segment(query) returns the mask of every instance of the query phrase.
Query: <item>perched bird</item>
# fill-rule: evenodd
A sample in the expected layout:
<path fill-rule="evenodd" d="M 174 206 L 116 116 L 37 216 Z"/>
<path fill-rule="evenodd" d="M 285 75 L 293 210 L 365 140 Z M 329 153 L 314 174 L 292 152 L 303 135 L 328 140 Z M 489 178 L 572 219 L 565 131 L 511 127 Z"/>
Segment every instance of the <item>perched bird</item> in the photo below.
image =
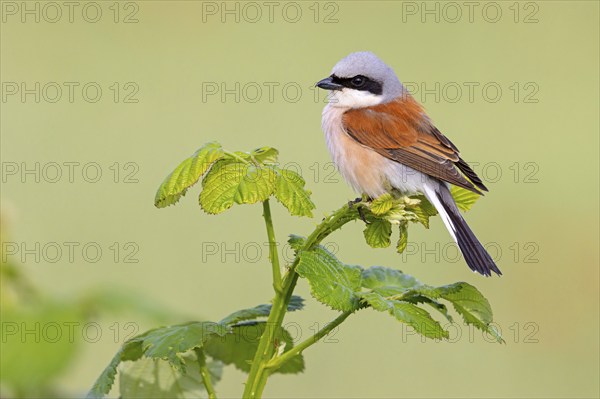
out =
<path fill-rule="evenodd" d="M 436 128 L 421 106 L 407 91 L 391 68 L 371 52 L 355 52 L 340 60 L 334 67 L 330 76 L 316 83 L 317 87 L 329 90 L 329 101 L 322 113 L 322 126 L 332 159 L 345 179 L 356 191 L 373 199 L 393 190 L 406 194 L 422 193 L 436 208 L 449 232 L 458 245 L 469 267 L 484 276 L 490 276 L 492 271 L 501 276 L 500 270 L 466 223 L 459 211 L 449 189 L 449 183 L 480 194 L 487 189 L 478 176 L 461 157 L 456 146 Z"/>

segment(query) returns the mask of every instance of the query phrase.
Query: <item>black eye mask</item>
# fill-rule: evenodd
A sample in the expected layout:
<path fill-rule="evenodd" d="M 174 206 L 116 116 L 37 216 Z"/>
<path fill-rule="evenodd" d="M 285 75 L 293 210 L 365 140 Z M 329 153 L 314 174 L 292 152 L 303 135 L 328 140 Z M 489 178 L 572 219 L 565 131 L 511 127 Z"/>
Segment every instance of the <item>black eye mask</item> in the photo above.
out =
<path fill-rule="evenodd" d="M 347 78 L 341 78 L 335 75 L 331 75 L 332 82 L 354 90 L 367 91 L 373 94 L 377 95 L 381 95 L 383 91 L 382 84 L 363 75 L 357 75 L 353 77 Z"/>

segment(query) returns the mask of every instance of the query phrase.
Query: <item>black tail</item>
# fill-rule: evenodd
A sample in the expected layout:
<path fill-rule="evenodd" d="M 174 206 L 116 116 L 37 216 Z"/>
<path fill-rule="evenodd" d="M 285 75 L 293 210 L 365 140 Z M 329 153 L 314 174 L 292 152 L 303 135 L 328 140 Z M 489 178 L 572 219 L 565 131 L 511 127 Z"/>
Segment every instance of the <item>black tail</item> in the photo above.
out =
<path fill-rule="evenodd" d="M 449 190 L 445 184 L 440 184 L 436 192 L 441 203 L 449 217 L 456 235 L 457 243 L 470 269 L 479 273 L 485 276 L 491 276 L 491 271 L 495 272 L 498 276 L 502 274 L 491 257 L 469 227 L 459 211 Z"/>
<path fill-rule="evenodd" d="M 487 187 L 483 183 L 477 175 L 465 161 L 461 157 L 455 164 L 462 173 L 466 175 L 471 182 L 478 188 L 483 191 L 488 191 Z"/>

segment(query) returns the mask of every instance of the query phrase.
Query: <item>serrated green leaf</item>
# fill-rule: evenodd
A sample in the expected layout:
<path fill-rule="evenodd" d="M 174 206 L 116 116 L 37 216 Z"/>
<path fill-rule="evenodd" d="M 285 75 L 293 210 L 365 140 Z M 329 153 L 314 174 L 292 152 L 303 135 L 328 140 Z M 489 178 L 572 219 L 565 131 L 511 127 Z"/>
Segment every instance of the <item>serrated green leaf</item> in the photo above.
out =
<path fill-rule="evenodd" d="M 419 207 L 416 207 L 410 210 L 413 212 L 417 218 L 417 221 L 422 224 L 425 228 L 429 229 L 429 223 L 430 215 L 423 211 L 423 209 Z"/>
<path fill-rule="evenodd" d="M 425 196 L 421 195 L 418 195 L 410 198 L 419 200 L 419 204 L 407 204 L 405 209 L 414 213 L 418 220 L 425 228 L 429 228 L 429 218 L 438 214 L 436 208 L 429 202 Z"/>
<path fill-rule="evenodd" d="M 180 372 L 185 372 L 185 363 L 183 359 L 183 354 L 191 349 L 199 347 L 212 335 L 223 336 L 229 331 L 227 327 L 213 322 L 192 322 L 184 324 L 153 329 L 126 341 L 99 377 L 87 395 L 87 399 L 97 399 L 102 398 L 109 393 L 114 382 L 119 363 L 123 361 L 138 361 L 143 355 L 148 358 L 161 359 L 168 361 L 172 366 Z"/>
<path fill-rule="evenodd" d="M 474 325 L 477 328 L 492 335 L 499 342 L 504 342 L 502 338 L 492 324 L 493 318 L 492 308 L 486 298 L 473 286 L 465 282 L 457 283 L 437 288 L 440 297 L 451 302 L 456 310 L 463 318 L 465 323 Z"/>
<path fill-rule="evenodd" d="M 139 337 L 131 339 L 134 341 L 140 341 L 142 345 L 143 356 L 166 360 L 176 369 L 183 371 L 185 366 L 180 355 L 194 348 L 202 347 L 204 342 L 212 335 L 223 336 L 228 332 L 228 328 L 222 324 L 211 322 L 191 322 L 183 324 L 158 328 L 151 330 Z"/>
<path fill-rule="evenodd" d="M 435 216 L 439 213 L 438 212 L 434 205 L 423 195 L 419 195 L 415 197 L 420 201 L 419 205 L 427 215 L 431 216 Z"/>
<path fill-rule="evenodd" d="M 450 190 L 453 197 L 457 205 L 460 210 L 465 211 L 469 210 L 480 197 L 480 195 L 464 188 L 453 185 Z"/>
<path fill-rule="evenodd" d="M 389 246 L 391 242 L 390 238 L 391 234 L 391 224 L 389 221 L 381 219 L 374 219 L 369 222 L 363 232 L 366 241 L 368 245 L 374 248 L 385 248 Z"/>
<path fill-rule="evenodd" d="M 279 152 L 277 149 L 270 147 L 263 147 L 253 150 L 250 154 L 250 156 L 260 163 L 265 164 L 272 164 L 277 162 Z"/>
<path fill-rule="evenodd" d="M 277 178 L 275 192 L 275 196 L 279 202 L 283 204 L 293 216 L 303 216 L 312 217 L 312 210 L 316 208 L 310 197 L 311 192 L 304 188 L 305 182 L 303 178 L 294 171 L 272 167 L 277 174 Z"/>
<path fill-rule="evenodd" d="M 252 308 L 239 310 L 229 315 L 219 322 L 221 324 L 230 326 L 246 320 L 254 320 L 261 317 L 268 317 L 270 313 L 272 306 L 271 304 L 262 304 Z M 290 299 L 288 306 L 288 311 L 292 311 L 301 310 L 304 305 L 304 301 L 301 297 L 293 295 Z"/>
<path fill-rule="evenodd" d="M 205 351 L 212 357 L 219 360 L 228 365 L 232 364 L 241 371 L 250 372 L 251 363 L 259 344 L 260 338 L 263 333 L 266 326 L 266 322 L 251 322 L 239 324 L 233 327 L 230 333 L 223 337 L 213 337 L 208 340 L 205 345 Z M 304 370 L 304 361 L 302 355 L 298 355 L 293 358 L 275 372 L 286 374 L 297 373 Z M 293 348 L 293 339 L 289 332 L 280 327 L 275 334 L 275 341 L 280 345 L 285 345 L 284 353 Z"/>
<path fill-rule="evenodd" d="M 251 308 L 239 310 L 229 315 L 220 321 L 220 324 L 230 326 L 245 320 L 254 320 L 261 317 L 268 317 L 270 313 L 272 306 L 271 304 L 262 304 Z"/>
<path fill-rule="evenodd" d="M 441 297 L 440 289 L 428 286 L 421 283 L 412 276 L 405 274 L 398 270 L 377 266 L 363 270 L 363 277 L 362 286 L 381 296 L 386 300 L 395 300 L 415 304 L 425 303 L 432 307 L 438 311 L 452 323 L 452 318 L 448 313 L 447 307 L 435 299 Z M 370 294 L 367 293 L 362 296 Z"/>
<path fill-rule="evenodd" d="M 452 302 L 455 306 L 457 305 L 462 309 L 468 310 L 467 316 L 471 322 L 479 321 L 487 324 L 493 321 L 493 316 L 491 308 L 486 298 L 473 286 L 465 282 L 459 282 L 453 284 L 444 286 L 437 288 L 440 297 Z"/>
<path fill-rule="evenodd" d="M 350 311 L 358 308 L 359 304 L 359 299 L 357 293 L 360 289 L 362 277 L 361 278 L 362 269 L 357 266 L 352 266 L 346 265 L 341 262 L 332 254 L 324 248 L 319 246 L 309 251 L 304 251 L 300 253 L 300 260 L 296 270 L 298 274 L 308 280 L 311 287 L 311 293 L 318 300 L 336 310 L 345 311 Z"/>
<path fill-rule="evenodd" d="M 439 339 L 444 338 L 448 338 L 449 334 L 436 320 L 434 320 L 428 312 L 409 302 L 393 300 L 387 299 L 375 292 L 362 294 L 362 299 L 377 311 L 387 311 L 398 320 L 413 327 L 415 331 L 429 338 Z"/>
<path fill-rule="evenodd" d="M 379 216 L 384 214 L 390 210 L 393 206 L 393 198 L 390 193 L 386 193 L 373 200 L 370 204 L 370 211 L 375 215 Z"/>
<path fill-rule="evenodd" d="M 157 191 L 155 198 L 155 207 L 162 208 L 174 204 L 184 195 L 190 187 L 194 185 L 207 170 L 218 160 L 223 157 L 224 152 L 220 144 L 215 142 L 211 142 L 204 145 L 190 157 L 182 162 L 172 173 L 167 176 Z"/>
<path fill-rule="evenodd" d="M 288 311 L 295 311 L 302 310 L 304 307 L 304 299 L 301 297 L 296 295 L 292 295 L 288 304 Z"/>
<path fill-rule="evenodd" d="M 133 361 L 140 359 L 143 353 L 142 348 L 142 341 L 134 339 L 126 341 L 112 359 L 108 366 L 103 371 L 87 394 L 86 399 L 100 399 L 109 393 L 114 383 L 117 372 L 117 368 L 121 362 L 130 360 Z"/>
<path fill-rule="evenodd" d="M 120 371 L 119 385 L 120 397 L 124 399 L 188 399 L 204 397 L 206 393 L 195 354 L 191 352 L 182 356 L 187 371 L 184 375 L 170 366 L 168 362 L 158 359 L 144 358 L 131 364 L 123 365 Z M 223 364 L 219 361 L 208 361 L 207 366 L 213 384 L 219 381 L 222 375 Z"/>
<path fill-rule="evenodd" d="M 362 271 L 362 287 L 370 289 L 375 292 L 384 296 L 389 296 L 401 294 L 422 284 L 412 276 L 405 274 L 398 270 L 378 266 L 374 266 Z"/>
<path fill-rule="evenodd" d="M 275 191 L 275 184 L 277 176 L 271 168 L 262 168 L 255 165 L 238 162 L 227 159 L 216 162 L 203 180 L 203 189 L 200 195 L 199 201 L 204 211 L 210 214 L 215 214 L 220 213 L 230 208 L 234 203 L 243 204 L 250 204 L 266 200 Z"/>
<path fill-rule="evenodd" d="M 121 351 L 119 351 L 113 358 L 107 367 L 103 371 L 94 384 L 86 396 L 87 399 L 100 399 L 109 393 L 114 383 L 116 376 L 117 372 L 117 368 L 121 361 Z"/>
<path fill-rule="evenodd" d="M 139 338 L 144 336 L 144 334 L 133 338 L 125 342 L 122 346 L 121 351 L 120 349 L 121 355 L 121 361 L 134 361 L 141 358 L 143 355 L 142 341 L 135 338 Z M 153 331 L 152 329 L 147 332 Z"/>
<path fill-rule="evenodd" d="M 398 253 L 403 253 L 407 246 L 408 240 L 408 223 L 406 222 L 401 222 L 399 225 L 399 239 L 396 248 Z"/>
<path fill-rule="evenodd" d="M 402 300 L 415 304 L 424 303 L 432 307 L 442 314 L 450 323 L 453 323 L 453 317 L 449 314 L 447 306 L 435 300 L 425 296 L 421 295 L 415 295 L 417 296 L 410 297 Z"/>
<path fill-rule="evenodd" d="M 288 240 L 288 242 L 291 248 L 296 252 L 300 250 L 304 245 L 306 241 L 306 238 L 298 235 L 290 234 Z"/>
<path fill-rule="evenodd" d="M 246 168 L 245 173 L 239 183 L 237 189 L 234 194 L 233 199 L 237 204 L 252 204 L 257 202 L 261 202 L 269 198 L 273 193 L 275 189 L 275 184 L 277 177 L 275 173 L 269 168 L 262 168 L 251 165 Z"/>

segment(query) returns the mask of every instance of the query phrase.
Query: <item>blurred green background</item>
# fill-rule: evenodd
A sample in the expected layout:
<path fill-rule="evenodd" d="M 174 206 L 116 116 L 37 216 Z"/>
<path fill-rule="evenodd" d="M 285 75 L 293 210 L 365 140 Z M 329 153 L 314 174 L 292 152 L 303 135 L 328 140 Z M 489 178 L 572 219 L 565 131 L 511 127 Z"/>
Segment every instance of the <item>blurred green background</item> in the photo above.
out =
<path fill-rule="evenodd" d="M 599 397 L 599 3 L 594 1 L 476 2 L 472 9 L 462 3 L 381 1 L 275 2 L 271 17 L 264 3 L 159 1 L 76 3 L 70 22 L 69 8 L 58 3 L 62 16 L 44 2 L 2 2 L 1 38 L 1 130 L 3 241 L 21 246 L 3 254 L 51 302 L 74 304 L 95 290 L 127 292 L 145 303 L 122 313 L 100 313 L 96 331 L 74 330 L 80 347 L 53 385 L 60 395 L 82 397 L 130 331 L 128 322 L 141 332 L 157 323 L 143 307 L 170 309 L 171 322 L 189 318 L 217 320 L 232 311 L 271 299 L 270 273 L 260 206 L 240 206 L 218 217 L 204 215 L 196 203 L 197 187 L 178 206 L 159 211 L 153 205 L 154 191 L 171 169 L 206 141 L 217 140 L 233 151 L 268 145 L 280 149 L 280 160 L 302 171 L 318 208 L 314 220 L 289 217 L 278 205 L 274 212 L 277 236 L 283 244 L 288 233 L 307 234 L 322 216 L 355 196 L 331 166 L 319 122 L 325 96 L 311 87 L 328 74 L 336 61 L 351 51 L 370 50 L 382 57 L 414 91 L 440 129 L 452 139 L 487 182 L 490 192 L 465 216 L 480 239 L 493 247 L 504 277 L 485 279 L 470 272 L 457 255 L 439 218 L 429 230 L 412 225 L 407 255 L 367 248 L 358 222 L 332 237 L 330 248 L 346 263 L 393 266 L 434 285 L 463 280 L 475 284 L 490 300 L 507 345 L 493 344 L 461 324 L 452 343 L 425 342 L 391 319 L 367 310 L 349 319 L 329 342 L 320 343 L 306 352 L 307 370 L 300 376 L 273 376 L 267 387 L 268 397 Z M 335 315 L 311 298 L 305 311 L 289 315 L 301 340 Z M 229 367 L 217 388 L 223 398 L 240 396 L 244 375 Z M 28 373 L 30 355 L 17 357 L 1 374 Z M 74 320 L 71 313 L 52 316 L 39 305 L 30 306 L 29 313 L 45 315 L 41 322 Z M 21 244 L 34 249 L 38 242 L 40 259 L 23 254 Z M 4 289 L 2 306 L 17 309 L 20 303 L 9 300 Z M 64 251 L 58 258 L 47 243 L 57 243 Z M 70 260 L 64 242 L 78 243 Z M 22 9 L 39 9 L 39 23 Z M 297 292 L 310 299 L 305 281 Z M 103 250 L 96 263 L 92 262 L 97 246 Z M 34 90 L 22 98 L 22 89 Z"/>

